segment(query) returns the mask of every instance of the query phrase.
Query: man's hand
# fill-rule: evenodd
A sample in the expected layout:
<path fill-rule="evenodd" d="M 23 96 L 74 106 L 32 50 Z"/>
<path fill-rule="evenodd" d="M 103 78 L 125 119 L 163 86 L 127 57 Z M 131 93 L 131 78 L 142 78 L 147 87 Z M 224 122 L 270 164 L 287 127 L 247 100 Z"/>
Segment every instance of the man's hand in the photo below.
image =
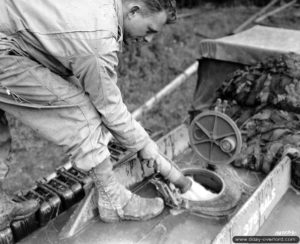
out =
<path fill-rule="evenodd" d="M 150 139 L 143 149 L 141 149 L 138 153 L 138 157 L 142 160 L 148 161 L 147 162 L 147 166 L 150 168 L 155 168 L 159 172 L 164 171 L 162 172 L 167 172 L 171 171 L 172 167 L 178 167 L 172 163 L 167 157 L 161 153 L 160 153 L 159 149 L 157 145 L 154 141 Z M 167 175 L 170 173 L 166 173 Z"/>
<path fill-rule="evenodd" d="M 153 166 L 155 161 L 160 158 L 160 155 L 159 150 L 157 145 L 154 141 L 150 139 L 146 145 L 145 145 L 143 149 L 141 149 L 138 153 L 139 157 L 143 160 L 145 160 L 149 161 L 149 165 Z"/>

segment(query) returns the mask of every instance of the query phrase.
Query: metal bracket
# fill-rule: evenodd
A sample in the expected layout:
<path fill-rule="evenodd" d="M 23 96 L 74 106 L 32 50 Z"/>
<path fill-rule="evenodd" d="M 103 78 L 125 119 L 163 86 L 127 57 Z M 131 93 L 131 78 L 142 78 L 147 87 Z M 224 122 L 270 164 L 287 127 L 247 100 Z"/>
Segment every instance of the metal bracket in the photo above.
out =
<path fill-rule="evenodd" d="M 164 200 L 166 205 L 174 209 L 180 209 L 185 205 L 185 201 L 181 198 L 179 191 L 179 189 L 175 187 L 172 183 L 163 179 L 161 175 L 157 174 L 156 173 L 149 181 L 150 183 L 154 185 L 156 189 L 162 196 Z"/>

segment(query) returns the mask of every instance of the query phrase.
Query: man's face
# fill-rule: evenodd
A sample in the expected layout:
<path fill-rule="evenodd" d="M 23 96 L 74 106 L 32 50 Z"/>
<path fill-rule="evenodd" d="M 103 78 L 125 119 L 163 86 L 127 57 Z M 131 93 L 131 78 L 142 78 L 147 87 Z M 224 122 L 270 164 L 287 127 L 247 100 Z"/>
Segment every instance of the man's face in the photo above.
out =
<path fill-rule="evenodd" d="M 155 34 L 161 31 L 167 20 L 167 15 L 165 11 L 158 12 L 145 15 L 141 13 L 140 9 L 132 9 L 124 18 L 124 42 L 126 43 L 129 41 L 142 41 L 151 42 Z"/>

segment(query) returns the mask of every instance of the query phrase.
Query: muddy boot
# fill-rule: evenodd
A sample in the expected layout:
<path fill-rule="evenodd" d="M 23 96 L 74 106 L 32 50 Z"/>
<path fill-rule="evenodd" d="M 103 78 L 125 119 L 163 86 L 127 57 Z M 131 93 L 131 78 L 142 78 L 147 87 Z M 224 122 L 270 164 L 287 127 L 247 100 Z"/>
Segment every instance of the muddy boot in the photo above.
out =
<path fill-rule="evenodd" d="M 10 198 L 4 191 L 2 188 L 2 184 L 0 182 L 0 230 L 2 230 L 8 227 L 9 226 L 11 221 L 16 220 L 20 220 L 25 218 L 29 216 L 38 210 L 39 205 L 37 201 L 33 200 L 24 201 L 19 203 L 12 200 Z"/>
<path fill-rule="evenodd" d="M 157 216 L 163 211 L 164 207 L 164 201 L 160 198 L 155 198 L 151 199 L 146 198 L 142 198 L 132 193 L 128 190 L 121 184 L 117 180 L 112 170 L 112 165 L 110 159 L 106 159 L 106 160 L 93 169 L 91 170 L 90 174 L 95 184 L 96 189 L 95 193 L 96 200 L 98 204 L 100 219 L 105 222 L 116 222 L 122 220 L 147 220 Z"/>

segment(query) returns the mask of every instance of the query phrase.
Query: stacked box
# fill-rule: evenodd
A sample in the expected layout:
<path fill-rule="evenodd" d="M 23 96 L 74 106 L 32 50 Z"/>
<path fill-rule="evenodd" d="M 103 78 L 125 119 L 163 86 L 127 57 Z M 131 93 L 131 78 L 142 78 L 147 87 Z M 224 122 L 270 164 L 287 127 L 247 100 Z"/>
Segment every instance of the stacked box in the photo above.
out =
<path fill-rule="evenodd" d="M 9 228 L 6 229 L 2 231 L 0 231 L 0 244 L 13 244 L 15 243 L 14 240 L 12 232 L 13 231 Z"/>

